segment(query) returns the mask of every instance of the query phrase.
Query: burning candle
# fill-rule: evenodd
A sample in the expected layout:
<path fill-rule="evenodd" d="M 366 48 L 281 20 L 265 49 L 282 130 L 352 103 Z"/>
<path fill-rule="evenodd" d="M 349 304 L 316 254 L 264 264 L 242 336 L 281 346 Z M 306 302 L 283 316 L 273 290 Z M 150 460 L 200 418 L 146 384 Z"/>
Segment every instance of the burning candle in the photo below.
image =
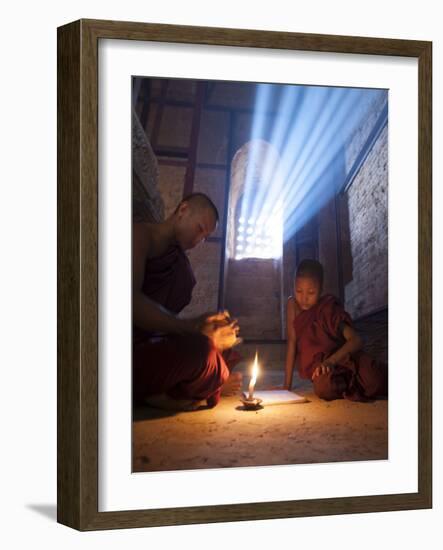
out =
<path fill-rule="evenodd" d="M 249 388 L 248 399 L 253 399 L 253 394 L 258 374 L 258 360 L 257 351 L 256 353 L 252 370 L 252 374 L 251 379 L 249 384 Z"/>

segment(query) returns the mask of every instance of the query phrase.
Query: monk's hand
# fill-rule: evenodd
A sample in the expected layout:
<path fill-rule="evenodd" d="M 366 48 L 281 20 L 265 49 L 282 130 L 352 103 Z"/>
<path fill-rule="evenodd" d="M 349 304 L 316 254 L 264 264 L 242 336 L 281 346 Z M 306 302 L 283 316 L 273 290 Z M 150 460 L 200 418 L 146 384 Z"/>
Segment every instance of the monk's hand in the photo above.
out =
<path fill-rule="evenodd" d="M 196 332 L 199 332 L 205 334 L 212 329 L 213 326 L 222 325 L 227 325 L 231 321 L 228 310 L 224 310 L 216 313 L 212 312 L 208 312 L 201 315 L 194 319 L 190 320 Z"/>
<path fill-rule="evenodd" d="M 238 321 L 235 319 L 231 319 L 228 311 L 224 310 L 216 313 L 206 313 L 198 318 L 196 323 L 197 331 L 205 335 L 211 339 L 218 351 L 223 351 L 241 343 L 242 339 L 238 337 L 239 331 Z"/>
<path fill-rule="evenodd" d="M 226 310 L 221 310 L 216 313 L 208 313 L 203 315 L 206 316 L 206 321 L 209 322 L 214 322 L 218 323 L 227 324 L 231 322 L 232 320 L 230 316 L 229 311 L 225 309 Z"/>
<path fill-rule="evenodd" d="M 211 338 L 215 346 L 218 351 L 223 351 L 231 348 L 239 343 L 238 332 L 238 323 L 236 320 L 232 320 L 229 324 L 224 324 L 214 323 L 206 335 Z"/>

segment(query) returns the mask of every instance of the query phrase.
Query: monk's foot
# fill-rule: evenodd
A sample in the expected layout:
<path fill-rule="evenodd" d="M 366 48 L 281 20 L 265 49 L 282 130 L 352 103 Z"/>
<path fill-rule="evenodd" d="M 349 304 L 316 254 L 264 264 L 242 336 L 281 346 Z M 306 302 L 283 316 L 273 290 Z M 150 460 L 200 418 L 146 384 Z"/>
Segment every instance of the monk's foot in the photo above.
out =
<path fill-rule="evenodd" d="M 184 399 L 174 399 L 164 394 L 159 395 L 150 396 L 145 399 L 145 404 L 155 408 L 159 408 L 164 410 L 179 411 L 192 411 L 197 409 L 206 403 L 203 401 Z"/>
<path fill-rule="evenodd" d="M 241 392 L 242 382 L 242 373 L 231 373 L 229 377 L 226 382 L 222 385 L 221 392 L 221 396 L 231 396 L 239 394 Z"/>

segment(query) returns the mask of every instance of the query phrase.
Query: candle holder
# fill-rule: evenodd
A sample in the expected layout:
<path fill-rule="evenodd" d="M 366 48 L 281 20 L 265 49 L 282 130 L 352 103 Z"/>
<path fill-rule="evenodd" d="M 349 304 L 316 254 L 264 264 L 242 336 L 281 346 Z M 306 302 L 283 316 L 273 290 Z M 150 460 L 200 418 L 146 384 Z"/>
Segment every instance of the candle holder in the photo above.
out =
<path fill-rule="evenodd" d="M 243 396 L 241 399 L 241 401 L 243 404 L 246 410 L 256 410 L 263 407 L 261 405 L 263 399 L 251 397 L 252 398 Z"/>

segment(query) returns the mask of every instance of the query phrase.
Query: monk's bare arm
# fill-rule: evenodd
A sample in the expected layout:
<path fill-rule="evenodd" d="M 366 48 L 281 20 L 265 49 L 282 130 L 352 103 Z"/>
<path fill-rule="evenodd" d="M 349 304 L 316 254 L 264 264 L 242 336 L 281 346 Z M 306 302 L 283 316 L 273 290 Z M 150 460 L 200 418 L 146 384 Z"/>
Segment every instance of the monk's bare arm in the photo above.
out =
<path fill-rule="evenodd" d="M 192 323 L 187 320 L 180 319 L 160 305 L 150 299 L 143 294 L 142 289 L 146 261 L 149 256 L 150 252 L 152 246 L 149 233 L 146 229 L 145 224 L 133 224 L 133 322 L 137 326 L 148 331 L 156 331 L 168 333 L 177 333 L 194 332 L 195 330 Z"/>
<path fill-rule="evenodd" d="M 344 323 L 342 334 L 346 341 L 345 344 L 330 356 L 327 359 L 324 364 L 333 366 L 341 361 L 347 354 L 351 354 L 356 352 L 360 350 L 363 346 L 363 340 L 355 330 L 350 326 Z"/>
<path fill-rule="evenodd" d="M 294 299 L 290 297 L 287 302 L 287 346 L 286 353 L 285 376 L 284 388 L 290 390 L 292 386 L 294 365 L 295 363 L 296 339 L 296 335 L 294 327 L 295 307 Z"/>

